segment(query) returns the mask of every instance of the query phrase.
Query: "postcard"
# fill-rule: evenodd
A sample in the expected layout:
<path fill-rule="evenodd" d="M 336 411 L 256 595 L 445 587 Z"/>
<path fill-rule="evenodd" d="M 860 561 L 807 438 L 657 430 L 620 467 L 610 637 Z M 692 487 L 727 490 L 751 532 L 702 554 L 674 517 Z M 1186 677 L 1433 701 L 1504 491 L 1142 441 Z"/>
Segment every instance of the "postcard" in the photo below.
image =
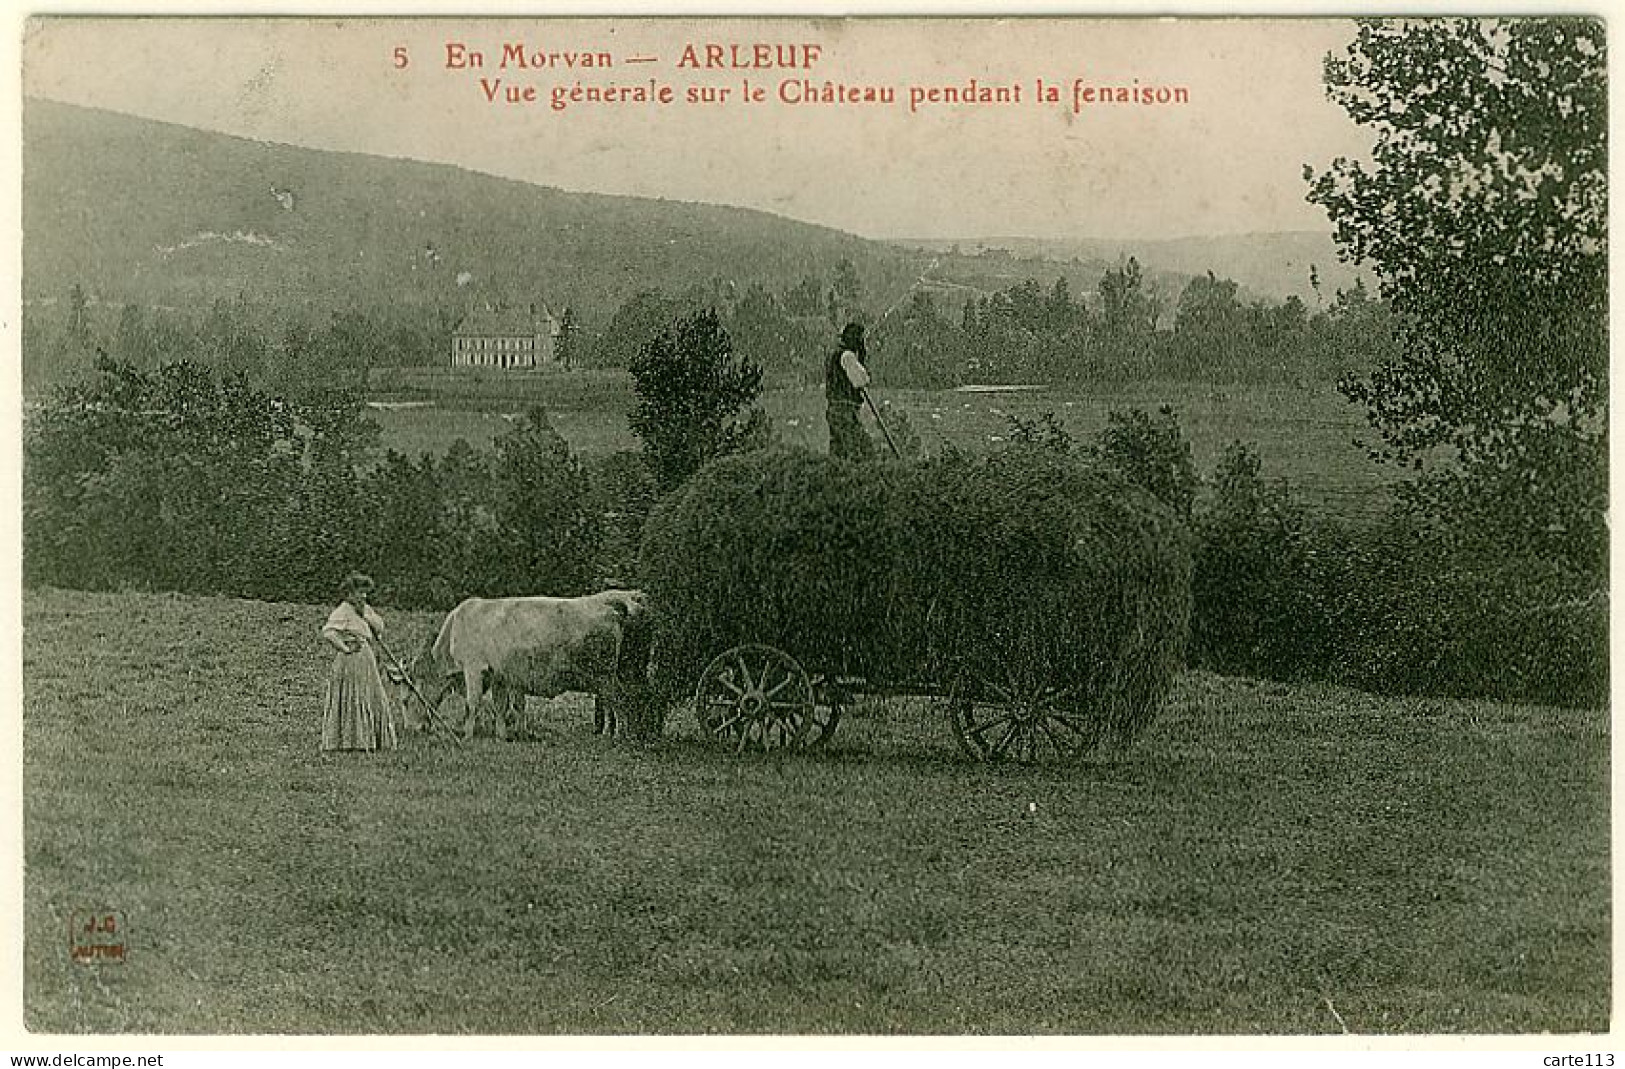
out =
<path fill-rule="evenodd" d="M 161 1037 L 437 1041 L 1036 1037 L 1052 1040 L 1454 1041 L 1458 1052 L 1526 1038 L 1526 1056 L 1591 1057 L 1611 1030 L 1605 25 L 1598 18 L 280 17 L 38 15 L 21 23 L 21 1027 L 35 1046 Z"/>

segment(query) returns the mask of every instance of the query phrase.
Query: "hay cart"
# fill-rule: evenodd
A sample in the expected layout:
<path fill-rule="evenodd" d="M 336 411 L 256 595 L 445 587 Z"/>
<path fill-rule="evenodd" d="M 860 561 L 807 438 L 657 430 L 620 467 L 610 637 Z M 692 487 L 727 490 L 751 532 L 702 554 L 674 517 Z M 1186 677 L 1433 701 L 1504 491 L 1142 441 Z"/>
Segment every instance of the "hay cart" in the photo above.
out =
<path fill-rule="evenodd" d="M 1112 474 L 1030 452 L 911 465 L 855 465 L 808 453 L 768 453 L 728 459 L 706 467 L 650 519 L 643 548 L 645 582 L 662 620 L 652 678 L 673 704 L 692 697 L 701 732 L 738 752 L 818 748 L 827 742 L 857 695 L 926 697 L 942 709 L 963 752 L 978 761 L 1072 763 L 1106 741 L 1130 742 L 1161 704 L 1181 660 L 1188 621 L 1190 560 L 1183 527 L 1165 507 Z"/>
<path fill-rule="evenodd" d="M 701 673 L 695 696 L 695 708 L 702 733 L 739 751 L 787 748 L 814 749 L 824 744 L 836 730 L 844 709 L 861 694 L 888 697 L 927 697 L 946 709 L 954 735 L 965 753 L 977 761 L 1013 760 L 1032 763 L 1072 762 L 1092 750 L 1100 740 L 1098 726 L 1084 706 L 1084 698 L 1055 680 L 1040 677 L 1023 681 L 990 678 L 970 670 L 951 680 L 881 680 L 842 676 L 806 668 L 792 653 L 765 643 L 743 643 L 717 654 Z"/>

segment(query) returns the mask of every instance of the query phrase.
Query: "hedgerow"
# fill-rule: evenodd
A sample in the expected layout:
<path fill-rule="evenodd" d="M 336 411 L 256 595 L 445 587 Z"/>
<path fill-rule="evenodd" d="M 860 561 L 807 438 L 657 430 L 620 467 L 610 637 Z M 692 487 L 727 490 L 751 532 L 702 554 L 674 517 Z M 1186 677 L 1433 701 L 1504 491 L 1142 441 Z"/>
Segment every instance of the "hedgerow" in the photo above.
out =
<path fill-rule="evenodd" d="M 1219 672 L 1292 681 L 1327 681 L 1383 693 L 1487 698 L 1565 706 L 1600 706 L 1608 700 L 1608 611 L 1605 570 L 1534 552 L 1487 553 L 1453 528 L 1419 522 L 1402 514 L 1358 522 L 1313 515 L 1284 482 L 1261 479 L 1257 455 L 1239 444 L 1231 447 L 1215 472 L 1212 502 L 1197 516 L 1192 662 Z"/>
<path fill-rule="evenodd" d="M 377 426 L 366 419 L 359 394 L 326 394 L 294 402 L 258 391 L 242 379 L 183 362 L 148 372 L 109 361 L 91 383 L 62 388 L 24 422 L 24 573 L 26 582 L 92 590 L 139 589 L 319 603 L 333 599 L 340 578 L 357 569 L 376 576 L 381 603 L 409 608 L 448 608 L 465 596 L 525 593 L 580 594 L 598 588 L 602 507 L 591 476 L 537 408 L 485 451 L 459 442 L 442 458 L 377 455 Z"/>

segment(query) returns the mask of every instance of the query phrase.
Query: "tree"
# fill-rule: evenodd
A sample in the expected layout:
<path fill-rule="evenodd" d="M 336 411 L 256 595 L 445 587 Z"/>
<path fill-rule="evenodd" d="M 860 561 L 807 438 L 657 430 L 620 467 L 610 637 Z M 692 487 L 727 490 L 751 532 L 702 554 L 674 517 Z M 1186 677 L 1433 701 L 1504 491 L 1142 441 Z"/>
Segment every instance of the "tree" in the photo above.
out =
<path fill-rule="evenodd" d="M 1136 258 L 1130 256 L 1123 264 L 1106 272 L 1098 285 L 1102 303 L 1102 328 L 1113 342 L 1142 341 L 1154 332 L 1159 309 L 1155 298 L 1145 292 L 1143 274 Z"/>
<path fill-rule="evenodd" d="M 966 355 L 966 342 L 962 332 L 939 311 L 931 293 L 916 289 L 902 307 L 881 321 L 874 333 L 872 346 L 883 358 L 878 367 L 887 385 L 939 389 L 956 387 L 962 380 Z"/>
<path fill-rule="evenodd" d="M 325 330 L 318 338 L 319 360 L 327 381 L 336 387 L 358 389 L 365 387 L 368 370 L 375 366 L 385 366 L 390 363 L 382 337 L 383 331 L 373 316 L 361 311 L 345 310 L 333 313 Z"/>
<path fill-rule="evenodd" d="M 157 354 L 152 332 L 148 326 L 143 308 L 139 304 L 129 303 L 122 308 L 111 346 L 111 355 L 115 360 L 141 368 L 151 368 L 156 361 Z"/>
<path fill-rule="evenodd" d="M 1065 275 L 1059 275 L 1053 284 L 1046 302 L 1045 311 L 1045 329 L 1054 332 L 1063 331 L 1073 325 L 1075 307 L 1072 302 L 1068 280 Z"/>
<path fill-rule="evenodd" d="M 675 321 L 681 312 L 681 307 L 675 299 L 659 290 L 647 290 L 634 295 L 617 310 L 593 349 L 594 363 L 597 367 L 628 368 L 643 347 Z"/>
<path fill-rule="evenodd" d="M 566 368 L 575 368 L 580 362 L 580 349 L 579 327 L 573 306 L 566 306 L 561 316 L 557 350 L 557 359 Z"/>
<path fill-rule="evenodd" d="M 90 331 L 88 319 L 88 299 L 82 286 L 76 282 L 70 289 L 67 307 L 67 316 L 65 324 L 65 333 L 70 341 L 82 347 L 90 343 Z"/>
<path fill-rule="evenodd" d="M 474 448 L 460 437 L 449 447 L 437 470 L 442 537 L 442 559 L 439 566 L 440 577 L 454 597 L 499 595 L 501 578 L 493 580 L 492 573 L 499 565 L 499 556 L 503 551 L 495 511 L 491 506 L 497 492 L 491 454 Z"/>
<path fill-rule="evenodd" d="M 273 389 L 281 396 L 292 399 L 301 398 L 307 389 L 324 380 L 324 376 L 318 373 L 317 362 L 319 351 L 317 332 L 306 320 L 295 318 L 283 325 L 281 337 L 270 350 L 268 379 Z"/>
<path fill-rule="evenodd" d="M 245 295 L 240 294 L 233 302 L 217 297 L 204 321 L 199 334 L 204 358 L 214 367 L 228 374 L 249 376 L 258 379 L 264 372 L 266 347 L 254 325 L 252 311 Z"/>
<path fill-rule="evenodd" d="M 367 529 L 366 554 L 371 571 L 392 604 L 402 607 L 432 606 L 452 603 L 458 593 L 445 577 L 448 550 L 455 532 L 447 530 L 445 499 L 434 455 L 425 453 L 414 459 L 391 449 L 363 478 L 363 494 L 368 506 L 363 515 Z"/>
<path fill-rule="evenodd" d="M 766 416 L 755 403 L 762 390 L 762 368 L 752 360 L 734 355 L 732 343 L 715 310 L 706 310 L 681 319 L 644 345 L 631 366 L 637 400 L 628 420 L 633 431 L 643 440 L 645 456 L 662 494 L 673 491 L 707 460 L 738 451 L 767 437 Z"/>
<path fill-rule="evenodd" d="M 1321 175 L 1306 167 L 1310 200 L 1328 210 L 1346 259 L 1371 264 L 1399 321 L 1399 352 L 1365 378 L 1345 379 L 1344 393 L 1365 406 L 1382 443 L 1376 458 L 1410 464 L 1425 473 L 1406 499 L 1416 510 L 1467 523 L 1519 547 L 1601 563 L 1606 552 L 1606 103 L 1605 29 L 1600 19 L 1526 18 L 1363 22 L 1346 54 L 1327 57 L 1325 75 L 1329 96 L 1376 136 L 1370 163 L 1340 157 Z M 1506 495 L 1521 485 L 1523 506 L 1508 509 Z"/>
<path fill-rule="evenodd" d="M 1040 285 L 1036 279 L 1028 277 L 1004 291 L 1009 303 L 1010 320 L 1013 327 L 1024 332 L 1036 332 L 1045 328 L 1046 322 L 1046 298 Z"/>
<path fill-rule="evenodd" d="M 81 373 L 95 366 L 99 346 L 90 322 L 89 300 L 82 286 L 76 282 L 71 288 L 66 301 L 64 318 L 44 346 L 36 345 L 25 363 L 25 372 L 33 372 L 28 376 L 37 381 L 52 382 Z"/>
<path fill-rule="evenodd" d="M 1239 299 L 1237 283 L 1209 272 L 1193 277 L 1182 290 L 1175 305 L 1172 337 L 1159 338 L 1159 359 L 1164 370 L 1182 377 L 1213 378 L 1248 378 L 1269 367 L 1279 371 L 1288 354 L 1268 346 L 1267 340 L 1270 311 L 1263 306 L 1245 307 Z"/>
<path fill-rule="evenodd" d="M 1361 279 L 1357 279 L 1351 288 L 1338 290 L 1329 308 L 1312 316 L 1309 321 L 1311 359 L 1315 368 L 1324 371 L 1334 381 L 1340 381 L 1352 375 L 1367 375 L 1375 368 L 1393 362 L 1399 355 L 1396 318 L 1387 304 L 1371 295 Z"/>
<path fill-rule="evenodd" d="M 1205 275 L 1193 277 L 1181 293 L 1175 308 L 1174 330 L 1176 334 L 1194 334 L 1210 337 L 1227 337 L 1235 335 L 1242 327 L 1243 307 L 1238 297 L 1238 284 L 1231 279 L 1218 279 L 1210 269 Z"/>
<path fill-rule="evenodd" d="M 772 293 L 760 284 L 751 284 L 733 310 L 729 335 L 738 351 L 749 355 L 764 368 L 764 372 L 778 381 L 795 381 L 803 368 L 799 365 L 815 366 L 814 361 L 799 348 L 800 333 Z"/>

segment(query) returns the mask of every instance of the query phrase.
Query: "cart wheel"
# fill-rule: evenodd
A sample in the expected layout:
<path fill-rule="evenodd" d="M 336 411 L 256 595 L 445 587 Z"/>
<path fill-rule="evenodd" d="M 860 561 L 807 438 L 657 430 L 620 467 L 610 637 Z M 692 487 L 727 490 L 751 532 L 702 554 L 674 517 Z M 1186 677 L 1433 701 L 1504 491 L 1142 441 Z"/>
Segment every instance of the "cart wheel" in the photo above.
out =
<path fill-rule="evenodd" d="M 968 755 L 980 762 L 1014 761 L 1031 764 L 1063 764 L 1077 761 L 1099 743 L 1102 734 L 1098 723 L 1079 708 L 1079 694 L 1042 682 L 1020 687 L 1010 681 L 998 682 L 979 676 L 968 676 L 954 686 L 947 702 L 957 740 Z"/>
<path fill-rule="evenodd" d="M 695 701 L 702 731 L 710 738 L 727 743 L 740 753 L 755 747 L 767 752 L 777 748 L 817 745 L 833 728 L 834 714 L 821 718 L 807 674 L 792 656 L 769 645 L 751 644 L 734 647 L 715 658 L 702 673 Z"/>

